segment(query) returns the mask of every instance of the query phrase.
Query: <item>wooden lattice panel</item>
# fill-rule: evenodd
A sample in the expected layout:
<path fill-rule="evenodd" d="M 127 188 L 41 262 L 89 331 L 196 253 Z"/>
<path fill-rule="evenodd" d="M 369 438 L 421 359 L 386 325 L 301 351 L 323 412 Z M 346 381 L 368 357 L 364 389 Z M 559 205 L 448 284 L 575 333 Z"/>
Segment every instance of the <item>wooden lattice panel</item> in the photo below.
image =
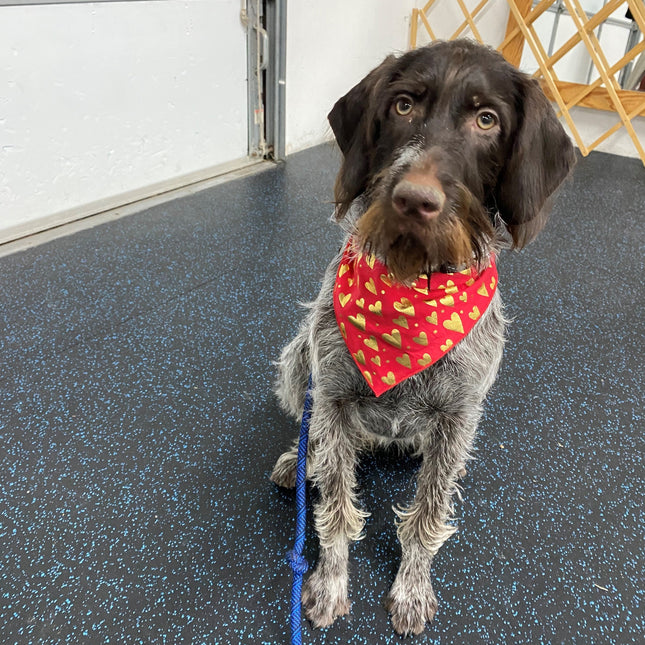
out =
<path fill-rule="evenodd" d="M 641 32 L 645 34 L 645 7 L 642 0 L 609 0 L 605 6 L 589 19 L 578 0 L 562 0 L 578 31 L 552 55 L 548 56 L 532 24 L 558 0 L 542 0 L 533 8 L 531 0 L 507 0 L 510 10 L 505 39 L 498 48 L 508 61 L 517 66 L 521 59 L 524 43 L 528 44 L 539 66 L 534 76 L 540 78 L 545 92 L 556 103 L 583 155 L 587 154 L 622 127 L 626 129 L 635 146 L 642 161 L 645 165 L 645 151 L 631 122 L 637 115 L 645 116 L 645 92 L 628 91 L 621 88 L 615 78 L 616 72 L 645 52 L 645 40 L 641 41 L 615 63 L 610 65 L 593 30 L 619 8 L 629 9 Z M 468 9 L 463 0 L 429 0 L 423 8 L 413 10 L 410 35 L 411 48 L 416 47 L 419 27 L 424 28 L 432 41 L 437 39 L 428 19 L 428 13 L 437 2 L 450 2 L 452 7 L 456 4 L 464 16 L 464 20 L 449 39 L 454 39 L 469 31 L 471 36 L 480 42 L 484 42 L 476 24 L 481 12 L 491 0 L 481 0 L 472 10 Z M 599 75 L 597 80 L 588 85 L 567 82 L 558 79 L 553 67 L 580 42 L 584 44 Z M 619 115 L 620 120 L 589 145 L 584 144 L 570 111 L 575 105 L 613 111 Z"/>

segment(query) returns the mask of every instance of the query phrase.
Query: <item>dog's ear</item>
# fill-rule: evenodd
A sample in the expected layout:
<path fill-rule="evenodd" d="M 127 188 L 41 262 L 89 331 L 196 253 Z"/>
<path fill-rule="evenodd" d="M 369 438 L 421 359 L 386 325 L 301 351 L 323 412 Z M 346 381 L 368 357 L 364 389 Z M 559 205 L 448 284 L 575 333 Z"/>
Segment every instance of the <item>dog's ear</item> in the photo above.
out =
<path fill-rule="evenodd" d="M 511 149 L 498 180 L 496 195 L 497 208 L 513 239 L 513 248 L 521 248 L 533 240 L 542 229 L 549 214 L 553 194 L 573 168 L 576 158 L 572 143 L 558 120 L 552 107 L 536 80 L 530 79 L 518 73 L 516 82 L 519 90 L 517 107 L 518 123 Z"/>
<path fill-rule="evenodd" d="M 352 201 L 365 190 L 370 171 L 370 153 L 373 149 L 378 133 L 378 124 L 376 115 L 369 110 L 376 103 L 372 99 L 385 79 L 387 79 L 395 60 L 395 56 L 388 56 L 383 63 L 373 70 L 344 96 L 336 102 L 328 116 L 330 125 L 343 156 L 343 162 L 335 184 L 336 215 L 339 220 L 344 216 Z"/>

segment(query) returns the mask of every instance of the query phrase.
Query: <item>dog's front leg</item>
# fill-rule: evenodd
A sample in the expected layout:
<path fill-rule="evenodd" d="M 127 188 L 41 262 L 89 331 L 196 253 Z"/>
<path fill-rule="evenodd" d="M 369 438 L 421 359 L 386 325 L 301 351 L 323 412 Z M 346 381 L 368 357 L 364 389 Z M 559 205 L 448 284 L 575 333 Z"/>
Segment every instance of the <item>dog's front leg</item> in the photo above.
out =
<path fill-rule="evenodd" d="M 316 443 L 312 478 L 320 493 L 320 497 L 314 508 L 315 524 L 320 543 L 320 551 L 318 564 L 303 588 L 303 603 L 306 615 L 316 628 L 331 625 L 336 617 L 349 613 L 350 607 L 348 596 L 348 541 L 359 539 L 367 514 L 357 507 L 355 468 L 357 457 L 356 441 L 351 432 L 346 410 L 337 401 L 328 401 L 319 393 L 314 399 L 310 432 Z"/>
<path fill-rule="evenodd" d="M 455 532 L 456 528 L 448 523 L 453 511 L 452 496 L 456 490 L 456 484 L 470 451 L 478 419 L 465 414 L 461 419 L 455 414 L 441 420 L 434 431 L 427 435 L 423 449 L 423 459 L 417 478 L 417 489 L 414 501 L 410 507 L 396 512 L 400 519 L 398 534 L 402 549 L 402 558 L 399 570 L 386 601 L 394 629 L 401 634 L 420 634 L 424 629 L 426 623 L 432 620 L 437 609 L 437 601 L 432 587 L 430 569 L 433 557 L 445 541 Z"/>

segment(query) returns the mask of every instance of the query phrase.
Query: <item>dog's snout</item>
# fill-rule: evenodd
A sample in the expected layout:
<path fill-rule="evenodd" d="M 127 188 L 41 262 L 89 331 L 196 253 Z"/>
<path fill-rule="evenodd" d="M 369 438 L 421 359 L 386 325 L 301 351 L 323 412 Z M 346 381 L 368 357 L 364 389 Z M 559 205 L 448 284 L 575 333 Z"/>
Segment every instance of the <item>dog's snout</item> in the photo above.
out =
<path fill-rule="evenodd" d="M 392 202 L 395 209 L 402 215 L 413 215 L 420 216 L 425 219 L 432 219 L 438 216 L 444 206 L 445 200 L 445 195 L 441 190 L 434 186 L 417 183 L 406 179 L 399 182 L 392 193 Z"/>

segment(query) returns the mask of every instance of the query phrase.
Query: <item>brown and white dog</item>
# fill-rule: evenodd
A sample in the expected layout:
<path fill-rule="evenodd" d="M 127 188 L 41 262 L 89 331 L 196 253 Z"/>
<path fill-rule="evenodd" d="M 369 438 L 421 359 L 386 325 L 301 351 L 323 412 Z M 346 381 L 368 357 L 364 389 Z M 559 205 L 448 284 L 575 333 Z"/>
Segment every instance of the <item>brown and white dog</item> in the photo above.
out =
<path fill-rule="evenodd" d="M 336 218 L 347 232 L 346 245 L 328 267 L 318 298 L 313 302 L 296 338 L 282 351 L 276 392 L 284 409 L 299 420 L 310 372 L 314 383 L 307 476 L 321 493 L 313 511 L 320 542 L 320 560 L 304 586 L 303 601 L 307 617 L 317 626 L 330 625 L 336 617 L 348 613 L 348 544 L 360 537 L 367 513 L 359 508 L 354 471 L 361 452 L 394 445 L 422 456 L 415 497 L 408 507 L 397 512 L 402 561 L 386 602 L 395 631 L 404 634 L 419 634 L 438 609 L 429 574 L 434 554 L 455 530 L 450 521 L 457 482 L 470 455 L 485 396 L 494 381 L 502 355 L 506 323 L 494 272 L 494 257 L 503 247 L 522 248 L 543 229 L 553 194 L 576 163 L 573 148 L 537 82 L 512 67 L 497 52 L 469 41 L 439 42 L 397 57 L 390 56 L 335 104 L 328 118 L 344 158 L 336 183 Z M 281 487 L 295 485 L 296 445 L 277 460 L 271 479 Z M 474 298 L 486 292 L 486 302 L 473 306 Z"/>

